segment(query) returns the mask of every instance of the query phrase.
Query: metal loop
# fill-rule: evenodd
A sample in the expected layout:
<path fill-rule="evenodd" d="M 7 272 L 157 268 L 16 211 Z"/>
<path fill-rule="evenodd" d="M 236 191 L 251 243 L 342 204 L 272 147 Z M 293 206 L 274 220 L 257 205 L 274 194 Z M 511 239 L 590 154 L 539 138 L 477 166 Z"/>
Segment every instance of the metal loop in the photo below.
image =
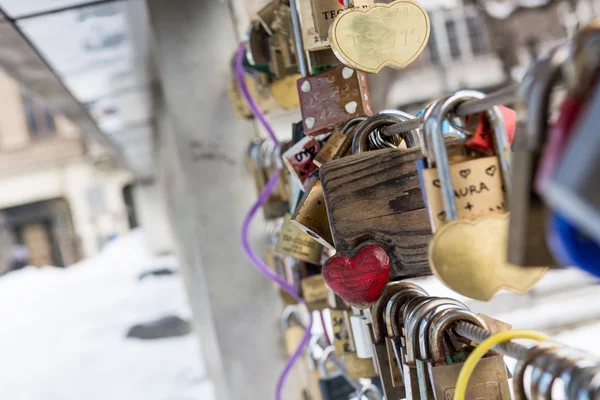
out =
<path fill-rule="evenodd" d="M 422 288 L 411 288 L 400 291 L 392 296 L 387 303 L 385 310 L 385 315 L 384 319 L 386 323 L 386 327 L 388 336 L 395 337 L 400 337 L 402 333 L 400 328 L 404 322 L 401 311 L 404 304 L 411 299 L 418 297 L 423 297 L 428 295 Z"/>
<path fill-rule="evenodd" d="M 420 332 L 421 350 L 422 354 L 432 356 L 435 363 L 444 363 L 444 355 L 442 351 L 443 347 L 443 335 L 455 322 L 464 321 L 471 323 L 481 328 L 489 331 L 489 327 L 483 318 L 477 314 L 464 307 L 461 309 L 451 309 L 434 317 L 425 331 Z M 431 350 L 430 354 L 427 350 Z"/>
<path fill-rule="evenodd" d="M 322 377 L 326 377 L 328 375 L 326 366 L 327 362 L 331 357 L 335 357 L 335 347 L 333 346 L 329 346 L 325 349 L 324 349 L 322 354 L 319 360 L 319 369 Z"/>
<path fill-rule="evenodd" d="M 427 292 L 418 285 L 408 282 L 397 281 L 388 283 L 379 299 L 375 302 L 371 308 L 372 327 L 376 344 L 382 341 L 385 335 L 385 322 L 384 318 L 385 310 L 390 299 L 397 293 L 405 290 L 412 289 L 421 291 L 427 296 Z"/>
<path fill-rule="evenodd" d="M 343 134 L 346 134 L 351 127 L 353 126 L 361 123 L 368 119 L 368 117 L 364 116 L 357 116 L 347 121 L 343 126 L 341 130 Z"/>
<path fill-rule="evenodd" d="M 563 72 L 570 90 L 570 95 L 578 97 L 586 95 L 593 86 L 597 75 L 600 63 L 600 19 L 596 18 L 578 31 L 568 46 L 564 46 L 568 54 L 562 66 Z"/>
<path fill-rule="evenodd" d="M 363 386 L 357 394 L 357 399 L 360 400 L 368 393 L 374 395 L 374 400 L 383 400 L 383 395 L 378 387 L 372 384 L 368 384 L 370 385 Z"/>
<path fill-rule="evenodd" d="M 549 128 L 550 97 L 554 88 L 559 82 L 562 76 L 561 68 L 566 58 L 566 45 L 562 45 L 557 48 L 547 57 L 533 63 L 526 72 L 518 89 L 516 101 L 518 123 L 526 125 L 526 134 L 517 135 L 515 139 L 519 146 L 530 151 L 540 149 L 546 139 Z"/>
<path fill-rule="evenodd" d="M 466 309 L 468 308 L 461 302 L 455 299 L 447 298 L 431 298 L 431 300 L 421 304 L 415 308 L 410 318 L 405 320 L 406 341 L 407 351 L 407 360 L 412 361 L 414 360 L 419 345 L 417 341 L 418 336 L 416 330 L 424 317 L 431 311 L 441 305 L 454 305 Z"/>
<path fill-rule="evenodd" d="M 370 133 L 379 128 L 392 125 L 400 121 L 400 117 L 384 114 L 378 114 L 368 118 L 368 119 L 362 122 L 355 131 L 352 146 L 352 154 L 358 154 L 368 150 L 368 145 Z M 407 143 L 407 147 L 412 147 L 414 144 L 414 140 L 412 140 L 411 135 L 403 135 L 402 137 Z"/>
<path fill-rule="evenodd" d="M 284 310 L 281 317 L 281 321 L 282 329 L 285 330 L 290 327 L 290 318 L 295 317 L 300 326 L 302 323 L 302 319 L 303 315 L 301 309 L 296 305 L 288 305 Z"/>

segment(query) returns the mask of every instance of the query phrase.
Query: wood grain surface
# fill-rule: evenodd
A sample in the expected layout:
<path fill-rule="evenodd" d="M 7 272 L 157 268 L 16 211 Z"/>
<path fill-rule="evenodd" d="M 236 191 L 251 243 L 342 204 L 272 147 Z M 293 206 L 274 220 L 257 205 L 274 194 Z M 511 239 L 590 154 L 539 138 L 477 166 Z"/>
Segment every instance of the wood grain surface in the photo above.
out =
<path fill-rule="evenodd" d="M 415 161 L 422 157 L 419 149 L 408 150 L 390 149 L 383 149 L 350 156 L 326 163 L 321 167 L 320 174 L 325 196 L 325 200 L 334 243 L 337 251 L 349 252 L 365 241 L 372 241 L 387 249 L 391 259 L 391 279 L 414 277 L 431 274 L 427 260 L 427 249 L 431 234 L 431 228 L 423 200 Z"/>

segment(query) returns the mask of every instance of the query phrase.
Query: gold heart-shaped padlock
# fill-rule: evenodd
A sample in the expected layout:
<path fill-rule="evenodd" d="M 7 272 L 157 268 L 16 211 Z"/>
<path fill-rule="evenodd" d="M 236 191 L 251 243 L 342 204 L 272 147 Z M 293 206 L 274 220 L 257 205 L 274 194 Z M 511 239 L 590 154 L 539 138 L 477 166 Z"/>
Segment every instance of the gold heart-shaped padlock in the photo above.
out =
<path fill-rule="evenodd" d="M 501 215 L 488 215 L 472 220 L 458 220 L 452 221 L 440 228 L 429 245 L 429 260 L 432 271 L 446 286 L 463 295 L 475 299 L 485 301 L 489 300 L 502 288 L 519 294 L 523 294 L 542 278 L 549 268 L 542 267 L 521 268 L 506 262 L 506 254 L 508 235 L 508 213 Z"/>
<path fill-rule="evenodd" d="M 389 4 L 376 4 L 366 9 L 356 8 L 345 11 L 336 17 L 330 27 L 329 38 L 332 49 L 340 61 L 351 68 L 370 73 L 376 73 L 386 65 L 398 69 L 404 68 L 414 60 L 424 49 L 429 39 L 430 25 L 428 14 L 420 5 L 408 0 L 397 0 Z"/>

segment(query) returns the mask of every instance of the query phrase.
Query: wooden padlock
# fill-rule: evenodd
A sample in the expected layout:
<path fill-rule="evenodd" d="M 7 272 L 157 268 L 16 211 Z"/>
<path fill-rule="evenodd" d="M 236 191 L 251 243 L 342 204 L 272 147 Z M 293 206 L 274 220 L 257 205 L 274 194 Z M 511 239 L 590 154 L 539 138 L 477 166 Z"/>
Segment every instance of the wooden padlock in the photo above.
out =
<path fill-rule="evenodd" d="M 368 307 L 377 299 L 388 281 L 430 274 L 427 257 L 427 251 L 431 230 L 421 190 L 416 161 L 421 155 L 420 149 L 386 149 L 362 152 L 359 146 L 353 155 L 325 163 L 319 170 L 334 244 L 337 251 L 336 257 L 345 257 L 335 274 L 337 283 L 328 279 L 325 269 L 324 274 L 329 287 L 350 304 L 359 308 Z M 362 123 L 355 132 L 357 144 L 364 143 L 371 131 L 400 121 L 396 117 L 377 115 Z M 365 271 L 366 259 L 376 264 L 384 261 L 387 254 L 387 271 L 380 264 L 373 270 Z M 370 285 L 355 286 L 359 280 L 366 280 Z M 377 276 L 368 275 L 374 270 Z"/>

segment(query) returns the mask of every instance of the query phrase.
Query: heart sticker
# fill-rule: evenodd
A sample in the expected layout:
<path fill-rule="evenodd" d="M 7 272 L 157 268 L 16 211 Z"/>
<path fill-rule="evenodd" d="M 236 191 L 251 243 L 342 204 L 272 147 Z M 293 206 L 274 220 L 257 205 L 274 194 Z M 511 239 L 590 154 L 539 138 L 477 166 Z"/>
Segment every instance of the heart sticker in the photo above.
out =
<path fill-rule="evenodd" d="M 377 300 L 387 284 L 390 271 L 390 260 L 386 251 L 380 246 L 373 244 L 366 244 L 358 248 L 353 255 L 338 253 L 327 260 L 322 269 L 322 275 L 325 282 L 337 295 L 353 306 L 362 309 L 368 308 Z"/>
<path fill-rule="evenodd" d="M 376 73 L 386 66 L 390 66 L 397 69 L 402 69 L 415 60 L 424 49 L 428 41 L 430 32 L 430 24 L 428 14 L 420 5 L 408 0 L 397 0 L 389 4 L 377 3 L 367 9 L 357 8 L 345 11 L 336 17 L 330 27 L 329 38 L 331 47 L 338 59 L 351 68 L 370 73 Z"/>
<path fill-rule="evenodd" d="M 508 223 L 509 213 L 489 215 L 473 220 L 464 220 L 452 221 L 439 229 L 430 243 L 429 250 L 429 260 L 432 271 L 443 283 L 451 289 L 465 296 L 475 299 L 485 301 L 489 300 L 502 288 L 518 294 L 524 294 L 546 274 L 548 267 L 532 267 L 522 268 L 506 262 L 508 233 Z"/>

